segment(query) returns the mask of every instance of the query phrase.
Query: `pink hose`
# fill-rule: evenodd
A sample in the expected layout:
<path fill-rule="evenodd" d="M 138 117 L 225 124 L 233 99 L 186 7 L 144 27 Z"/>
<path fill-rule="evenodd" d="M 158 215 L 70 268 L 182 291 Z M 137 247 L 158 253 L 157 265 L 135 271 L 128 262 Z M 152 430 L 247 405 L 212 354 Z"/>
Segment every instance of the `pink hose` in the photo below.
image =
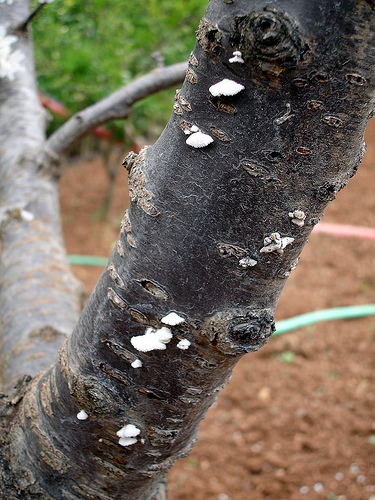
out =
<path fill-rule="evenodd" d="M 321 222 L 314 228 L 313 233 L 324 233 L 333 235 L 337 236 L 348 237 L 359 237 L 359 238 L 375 240 L 375 229 L 366 227 L 348 225 L 329 223 L 325 223 Z"/>

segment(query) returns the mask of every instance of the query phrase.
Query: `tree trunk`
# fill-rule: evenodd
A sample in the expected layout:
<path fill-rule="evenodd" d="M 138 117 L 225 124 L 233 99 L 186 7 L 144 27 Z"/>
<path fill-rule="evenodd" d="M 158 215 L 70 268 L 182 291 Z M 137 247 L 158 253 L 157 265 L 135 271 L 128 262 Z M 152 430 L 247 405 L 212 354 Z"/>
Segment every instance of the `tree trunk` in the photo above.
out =
<path fill-rule="evenodd" d="M 4 398 L 3 467 L 2 495 L 7 498 L 102 499 L 151 499 L 167 468 L 191 449 L 201 420 L 227 380 L 240 356 L 264 346 L 274 329 L 273 316 L 280 293 L 313 227 L 323 215 L 325 207 L 355 172 L 364 152 L 363 134 L 374 105 L 374 13 L 369 1 L 360 0 L 278 1 L 212 0 L 198 29 L 197 40 L 182 89 L 176 93 L 173 115 L 157 143 L 124 161 L 129 171 L 131 207 L 125 215 L 117 245 L 74 330 L 61 351 L 58 364 L 19 386 L 16 399 Z"/>

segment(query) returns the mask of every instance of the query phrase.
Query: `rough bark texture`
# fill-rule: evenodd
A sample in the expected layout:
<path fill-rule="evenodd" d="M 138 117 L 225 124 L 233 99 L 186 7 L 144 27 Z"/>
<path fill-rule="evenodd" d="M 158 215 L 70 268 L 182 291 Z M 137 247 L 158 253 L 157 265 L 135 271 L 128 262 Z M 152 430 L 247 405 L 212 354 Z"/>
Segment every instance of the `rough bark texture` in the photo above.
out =
<path fill-rule="evenodd" d="M 75 329 L 61 351 L 59 363 L 29 382 L 13 401 L 4 398 L 4 420 L 10 432 L 3 438 L 3 494 L 9 498 L 102 499 L 147 499 L 153 496 L 165 470 L 191 449 L 200 421 L 229 377 L 234 365 L 243 354 L 259 349 L 273 333 L 273 315 L 279 295 L 314 225 L 320 220 L 326 206 L 354 173 L 364 152 L 363 134 L 374 105 L 374 14 L 370 3 L 361 0 L 279 1 L 211 0 L 206 16 L 199 25 L 196 44 L 182 89 L 177 92 L 173 115 L 157 144 L 127 159 L 132 204 L 124 218 L 118 243 Z M 174 336 L 162 350 L 140 351 L 132 338 L 167 327 L 165 317 L 171 312 L 177 313 L 182 322 L 168 326 Z M 210 86 L 228 78 L 243 86 L 235 95 L 216 95 Z M 128 446 L 122 446 L 116 433 L 129 423 L 141 431 Z M 188 142 L 207 141 L 206 147 L 194 148 Z M 243 62 L 229 61 L 239 49 Z M 75 415 L 83 409 L 89 417 L 80 421 Z M 188 349 L 179 349 L 181 339 L 190 341 Z M 137 359 L 143 363 L 139 368 L 131 366 Z"/>

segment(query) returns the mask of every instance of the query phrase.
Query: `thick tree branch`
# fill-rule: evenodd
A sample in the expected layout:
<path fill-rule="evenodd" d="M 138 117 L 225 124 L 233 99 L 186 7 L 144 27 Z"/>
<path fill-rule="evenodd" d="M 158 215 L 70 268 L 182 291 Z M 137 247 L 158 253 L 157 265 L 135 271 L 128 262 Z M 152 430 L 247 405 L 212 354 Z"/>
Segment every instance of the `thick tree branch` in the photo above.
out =
<path fill-rule="evenodd" d="M 31 38 L 24 33 L 17 39 L 10 33 L 12 42 L 9 62 L 12 72 L 0 79 L 0 228 L 1 250 L 0 287 L 1 332 L 1 370 L 3 381 L 3 390 L 11 387 L 19 377 L 25 374 L 34 375 L 51 364 L 52 359 L 57 359 L 57 352 L 66 337 L 72 330 L 78 318 L 81 304 L 78 283 L 70 271 L 61 234 L 58 187 L 55 181 L 38 173 L 38 158 L 45 139 L 45 114 L 40 104 L 36 86 Z M 28 15 L 28 2 L 16 2 L 10 7 L 0 4 L 2 26 L 16 25 Z M 16 65 L 13 59 L 15 54 L 23 65 Z"/>
<path fill-rule="evenodd" d="M 152 94 L 179 84 L 183 81 L 187 67 L 187 63 L 180 63 L 169 66 L 160 67 L 141 77 L 104 99 L 74 115 L 53 134 L 50 136 L 45 145 L 45 152 L 53 157 L 57 157 L 67 150 L 78 140 L 94 128 L 111 120 L 125 118 L 130 114 L 132 105 L 136 102 Z"/>

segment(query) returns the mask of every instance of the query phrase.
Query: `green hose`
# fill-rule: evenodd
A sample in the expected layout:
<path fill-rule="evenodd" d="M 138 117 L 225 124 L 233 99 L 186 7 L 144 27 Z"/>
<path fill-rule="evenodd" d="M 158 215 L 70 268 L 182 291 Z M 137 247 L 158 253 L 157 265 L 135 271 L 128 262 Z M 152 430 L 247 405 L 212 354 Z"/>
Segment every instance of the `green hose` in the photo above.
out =
<path fill-rule="evenodd" d="M 108 259 L 104 257 L 93 256 L 83 255 L 69 255 L 68 258 L 70 264 L 75 265 L 81 265 L 92 266 L 105 267 L 107 263 Z"/>
<path fill-rule="evenodd" d="M 315 311 L 276 322 L 276 330 L 273 336 L 277 336 L 318 322 L 325 321 L 348 319 L 370 316 L 375 314 L 375 304 L 371 304 L 367 305 L 350 306 L 327 309 Z"/>
<path fill-rule="evenodd" d="M 349 306 L 315 311 L 276 322 L 276 330 L 273 337 L 310 325 L 323 321 L 327 321 L 347 319 L 357 318 L 375 315 L 375 304 L 368 304 L 370 305 Z M 102 267 L 106 266 L 108 259 L 103 257 L 80 255 L 69 255 L 68 257 L 70 264 L 76 265 L 97 266 Z"/>

